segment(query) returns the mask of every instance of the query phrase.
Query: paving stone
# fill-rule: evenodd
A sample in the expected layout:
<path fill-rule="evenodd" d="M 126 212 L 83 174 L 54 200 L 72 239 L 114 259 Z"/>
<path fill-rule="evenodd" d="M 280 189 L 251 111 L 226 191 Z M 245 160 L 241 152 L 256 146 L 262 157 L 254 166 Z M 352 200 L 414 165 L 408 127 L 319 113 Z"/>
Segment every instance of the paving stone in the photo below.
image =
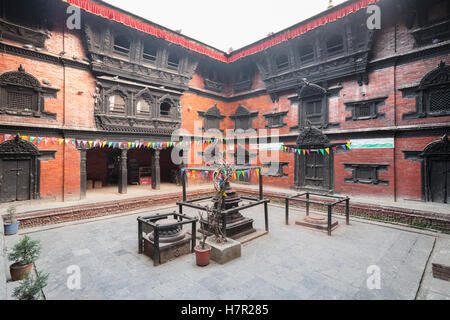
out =
<path fill-rule="evenodd" d="M 435 237 L 388 227 L 352 221 L 351 227 L 341 223 L 330 237 L 325 233 L 307 229 L 293 224 L 285 226 L 283 208 L 270 206 L 270 233 L 242 246 L 242 256 L 223 265 L 212 262 L 204 268 L 196 266 L 194 254 L 186 255 L 154 268 L 152 259 L 137 253 L 136 236 L 137 229 L 136 214 L 32 233 L 32 238 L 41 240 L 43 248 L 40 259 L 36 263 L 37 269 L 51 274 L 45 291 L 47 299 L 192 299 L 196 300 L 217 299 L 414 299 L 418 289 L 427 260 L 433 246 Z M 422 285 L 428 283 L 430 288 L 424 289 L 420 297 L 446 297 L 450 295 L 446 286 L 434 281 L 430 274 L 426 273 Z M 371 265 L 378 265 L 382 273 L 382 290 L 368 290 L 366 283 L 368 276 L 366 268 Z M 71 265 L 77 265 L 81 267 L 82 290 L 69 290 L 66 284 L 68 276 L 67 267 Z M 263 214 L 257 208 L 247 210 L 243 213 L 252 217 L 257 228 L 263 228 Z M 18 239 L 6 238 L 9 247 Z M 186 210 L 186 214 L 196 216 L 195 210 Z M 446 243 L 437 248 L 445 248 Z"/>

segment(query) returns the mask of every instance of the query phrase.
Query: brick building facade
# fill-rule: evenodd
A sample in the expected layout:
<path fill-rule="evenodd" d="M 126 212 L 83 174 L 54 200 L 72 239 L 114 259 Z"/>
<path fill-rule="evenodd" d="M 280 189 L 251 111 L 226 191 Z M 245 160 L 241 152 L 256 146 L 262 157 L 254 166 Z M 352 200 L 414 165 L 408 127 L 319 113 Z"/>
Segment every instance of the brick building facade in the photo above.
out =
<path fill-rule="evenodd" d="M 406 199 L 450 203 L 450 144 L 447 137 L 450 126 L 450 1 L 351 0 L 229 54 L 97 0 L 66 0 L 10 1 L 0 0 L 1 9 L 0 26 L 0 140 L 0 175 L 1 202 L 42 198 L 62 200 L 78 199 L 86 194 L 87 181 L 100 181 L 103 185 L 115 183 L 123 194 L 127 191 L 127 185 L 139 183 L 141 175 L 147 173 L 154 188 L 159 188 L 160 181 L 172 181 L 180 167 L 171 162 L 172 145 L 167 145 L 174 131 L 180 128 L 193 135 L 195 122 L 201 122 L 205 129 L 252 129 L 261 134 L 265 128 L 277 136 L 273 141 L 247 140 L 233 149 L 245 148 L 252 164 L 267 166 L 257 155 L 259 146 L 275 141 L 293 148 L 307 148 L 296 144 L 299 134 L 311 126 L 322 131 L 331 146 L 326 153 L 313 152 L 309 154 L 275 151 L 279 156 L 275 171 L 264 170 L 264 183 L 288 188 L 311 189 L 337 193 L 373 196 L 395 201 Z M 381 29 L 369 29 L 366 24 L 368 17 L 367 7 L 374 4 L 381 9 Z M 81 9 L 81 29 L 68 30 L 67 24 L 69 4 Z M 199 165 L 193 162 L 195 147 L 187 154 L 191 165 Z M 351 142 L 351 150 L 331 147 Z"/>

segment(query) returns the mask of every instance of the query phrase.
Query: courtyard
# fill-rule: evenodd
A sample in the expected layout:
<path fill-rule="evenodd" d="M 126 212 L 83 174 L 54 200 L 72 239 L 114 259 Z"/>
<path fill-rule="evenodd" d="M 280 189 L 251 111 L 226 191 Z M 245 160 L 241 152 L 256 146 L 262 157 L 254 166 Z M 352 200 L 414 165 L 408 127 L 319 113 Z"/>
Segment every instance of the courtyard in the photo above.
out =
<path fill-rule="evenodd" d="M 223 265 L 212 262 L 206 267 L 196 266 L 194 254 L 185 255 L 156 267 L 148 256 L 137 254 L 137 216 L 160 212 L 172 212 L 178 208 L 169 206 L 129 212 L 120 215 L 22 230 L 16 235 L 4 238 L 9 249 L 24 233 L 42 242 L 42 254 L 35 264 L 36 269 L 50 274 L 48 285 L 44 290 L 46 299 L 53 300 L 85 299 L 218 300 L 232 299 L 237 300 L 357 299 L 409 300 L 418 299 L 450 299 L 450 283 L 431 276 L 431 262 L 448 258 L 449 236 L 352 218 L 349 226 L 345 225 L 345 220 L 337 215 L 339 225 L 330 238 L 326 233 L 298 226 L 293 222 L 306 214 L 302 209 L 291 209 L 289 226 L 284 224 L 284 207 L 269 204 L 269 233 L 246 243 L 242 247 L 242 256 Z M 256 229 L 264 229 L 264 219 L 261 208 L 252 208 L 243 211 L 244 215 L 255 220 L 254 225 Z M 81 278 L 80 289 L 68 289 L 69 266 L 79 266 Z M 380 271 L 380 289 L 369 289 L 367 283 L 370 276 L 367 269 L 371 266 L 378 266 Z M 9 297 L 17 282 L 8 282 L 7 287 Z M 196 210 L 184 210 L 189 216 L 196 216 Z"/>

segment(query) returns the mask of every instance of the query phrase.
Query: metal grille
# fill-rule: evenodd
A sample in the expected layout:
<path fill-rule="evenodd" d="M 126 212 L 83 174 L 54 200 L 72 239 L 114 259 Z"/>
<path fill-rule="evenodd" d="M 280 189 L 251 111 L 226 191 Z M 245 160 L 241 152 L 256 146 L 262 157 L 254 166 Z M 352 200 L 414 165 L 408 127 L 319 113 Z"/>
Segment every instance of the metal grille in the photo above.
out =
<path fill-rule="evenodd" d="M 450 90 L 448 89 L 444 89 L 442 90 L 438 90 L 430 92 L 430 112 L 450 112 Z"/>
<path fill-rule="evenodd" d="M 27 109 L 32 110 L 33 108 L 33 96 L 30 94 L 26 94 L 18 92 L 13 92 L 9 91 L 7 95 L 8 105 L 9 108 L 14 109 L 18 109 L 23 110 Z"/>

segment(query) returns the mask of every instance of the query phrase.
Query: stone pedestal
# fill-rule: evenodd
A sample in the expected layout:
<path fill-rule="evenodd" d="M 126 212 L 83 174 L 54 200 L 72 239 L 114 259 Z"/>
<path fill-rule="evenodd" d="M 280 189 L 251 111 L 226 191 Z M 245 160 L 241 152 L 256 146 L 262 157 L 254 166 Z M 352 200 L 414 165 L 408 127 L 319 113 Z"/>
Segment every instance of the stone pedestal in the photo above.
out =
<path fill-rule="evenodd" d="M 241 257 L 241 243 L 232 239 L 227 238 L 227 242 L 219 244 L 210 239 L 206 239 L 206 244 L 211 245 L 211 260 L 212 260 L 220 264 L 223 264 L 237 258 Z"/>
<path fill-rule="evenodd" d="M 164 219 L 156 222 L 159 228 L 159 265 L 167 262 L 182 255 L 190 253 L 190 248 L 191 236 L 186 234 L 179 225 L 172 225 L 178 221 L 174 219 Z M 154 259 L 154 252 L 155 248 L 154 237 L 154 232 L 150 232 L 144 236 L 144 253 L 153 259 Z"/>
<path fill-rule="evenodd" d="M 327 227 L 328 227 L 327 223 L 327 219 L 326 217 L 318 216 L 307 216 L 304 218 L 300 219 L 295 222 L 298 225 L 320 230 L 327 231 Z M 338 225 L 338 221 L 332 221 L 331 225 L 331 229 L 334 230 Z"/>
<path fill-rule="evenodd" d="M 160 243 L 159 249 L 160 251 L 160 264 L 162 264 L 181 256 L 190 253 L 190 245 L 191 237 L 187 235 L 184 239 L 177 241 L 173 243 Z M 148 255 L 153 261 L 154 253 L 154 245 L 153 241 L 145 237 L 144 238 L 144 254 Z"/>
<path fill-rule="evenodd" d="M 256 231 L 253 227 L 253 219 L 244 217 L 242 214 L 237 211 L 237 212 L 226 214 L 226 232 L 225 236 L 234 239 L 236 239 L 254 232 Z M 223 197 L 222 210 L 227 210 L 238 207 L 240 202 L 242 201 L 239 195 L 233 190 L 228 181 L 225 186 L 224 191 L 227 197 Z M 207 221 L 203 220 L 201 222 L 201 228 L 200 232 L 205 232 L 210 233 L 212 228 Z M 219 200 L 217 196 L 212 199 L 214 208 L 217 208 Z"/>

